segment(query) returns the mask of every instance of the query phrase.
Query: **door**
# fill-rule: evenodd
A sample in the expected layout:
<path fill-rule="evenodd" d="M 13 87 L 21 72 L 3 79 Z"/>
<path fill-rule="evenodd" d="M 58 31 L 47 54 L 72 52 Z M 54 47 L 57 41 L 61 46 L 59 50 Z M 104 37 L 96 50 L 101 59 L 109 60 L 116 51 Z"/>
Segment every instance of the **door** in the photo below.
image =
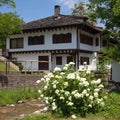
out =
<path fill-rule="evenodd" d="M 49 70 L 49 56 L 39 56 L 39 67 L 38 65 L 39 69 L 40 70 Z"/>

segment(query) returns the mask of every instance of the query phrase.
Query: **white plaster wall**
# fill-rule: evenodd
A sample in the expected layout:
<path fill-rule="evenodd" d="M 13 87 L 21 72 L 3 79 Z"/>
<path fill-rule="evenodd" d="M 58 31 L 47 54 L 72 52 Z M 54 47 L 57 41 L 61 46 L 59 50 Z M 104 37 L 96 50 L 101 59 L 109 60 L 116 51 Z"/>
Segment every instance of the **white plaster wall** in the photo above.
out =
<path fill-rule="evenodd" d="M 58 67 L 62 69 L 63 68 L 66 63 L 67 65 L 67 56 L 70 56 L 67 54 L 59 54 L 51 56 L 53 57 L 53 59 L 52 64 L 53 62 L 52 66 L 52 70 L 56 67 Z M 58 56 L 62 56 L 62 65 L 56 65 L 56 57 Z"/>
<path fill-rule="evenodd" d="M 62 49 L 75 49 L 76 47 L 76 30 L 74 29 L 68 29 L 66 30 L 62 29 L 60 30 L 52 31 L 42 32 L 34 33 L 19 35 L 11 36 L 11 38 L 24 37 L 24 48 L 18 49 L 10 49 L 9 45 L 10 43 L 9 39 L 7 39 L 7 49 L 12 52 L 13 51 L 28 51 L 32 50 L 30 51 L 37 50 L 50 50 L 59 49 L 57 50 Z M 63 34 L 70 33 L 72 34 L 72 43 L 55 44 L 52 43 L 52 35 L 55 34 L 59 34 L 61 33 L 65 33 Z M 31 36 L 38 36 L 40 35 L 44 35 L 45 39 L 45 44 L 43 45 L 28 45 L 28 37 Z"/>
<path fill-rule="evenodd" d="M 81 43 L 80 44 L 80 49 L 82 50 L 95 51 L 100 51 L 100 46 L 96 46 L 88 45 Z"/>
<path fill-rule="evenodd" d="M 18 63 L 22 63 L 23 67 L 24 67 L 23 70 L 38 70 L 38 57 L 40 56 L 44 56 L 48 55 L 49 57 L 49 64 L 50 62 L 49 66 L 49 70 L 51 70 L 51 53 L 40 54 L 38 53 L 34 54 L 36 53 L 32 54 L 34 53 L 27 54 L 23 53 L 25 54 L 13 54 L 12 56 L 13 58 L 17 58 L 17 60 L 21 62 Z M 30 61 L 34 61 L 32 63 L 30 62 L 23 62 L 21 61 L 26 61 L 26 60 Z"/>

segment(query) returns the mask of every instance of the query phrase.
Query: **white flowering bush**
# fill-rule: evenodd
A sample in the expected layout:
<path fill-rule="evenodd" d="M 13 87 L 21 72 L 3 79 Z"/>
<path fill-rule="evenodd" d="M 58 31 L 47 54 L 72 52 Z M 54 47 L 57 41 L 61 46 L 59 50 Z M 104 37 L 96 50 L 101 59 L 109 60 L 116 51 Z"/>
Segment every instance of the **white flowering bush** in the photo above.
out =
<path fill-rule="evenodd" d="M 105 103 L 103 91 L 104 86 L 103 85 L 101 79 L 94 79 L 94 77 L 91 73 L 86 70 L 80 73 L 80 72 L 74 70 L 74 64 L 73 62 L 69 62 L 71 63 L 65 65 L 62 71 L 59 67 L 55 68 L 53 72 L 49 73 L 42 78 L 41 81 L 45 82 L 44 83 L 43 89 L 39 91 L 43 99 L 48 106 L 49 110 L 53 113 L 58 113 L 61 115 L 67 116 L 71 116 L 72 118 L 76 118 L 77 115 L 79 115 L 83 117 L 88 113 L 95 113 L 99 111 L 103 106 L 104 108 Z"/>

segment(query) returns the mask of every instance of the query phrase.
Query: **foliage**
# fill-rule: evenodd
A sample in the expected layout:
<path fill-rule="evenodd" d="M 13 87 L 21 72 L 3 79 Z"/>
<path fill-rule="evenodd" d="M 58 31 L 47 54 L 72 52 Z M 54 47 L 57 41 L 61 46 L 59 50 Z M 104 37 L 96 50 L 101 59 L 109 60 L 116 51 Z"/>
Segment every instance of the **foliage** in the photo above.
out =
<path fill-rule="evenodd" d="M 101 108 L 103 108 L 105 104 L 103 88 L 104 87 L 102 83 L 101 79 L 99 79 L 95 80 L 94 75 L 89 72 L 91 71 L 87 71 L 87 67 L 85 64 L 85 68 L 83 72 L 76 72 L 73 67 L 74 63 L 73 62 L 69 62 L 71 63 L 65 65 L 63 68 L 64 71 L 62 72 L 60 68 L 55 68 L 53 72 L 46 75 L 41 79 L 45 84 L 42 91 L 39 90 L 39 91 L 45 102 L 48 106 L 49 110 L 53 113 L 57 113 L 64 116 L 71 116 L 72 118 L 76 118 L 76 115 L 79 115 L 83 117 L 86 116 L 87 113 L 94 113 L 98 112 Z"/>
<path fill-rule="evenodd" d="M 0 13 L 0 41 L 2 41 L 1 45 L 3 47 L 5 44 L 5 42 L 2 42 L 5 41 L 7 37 L 10 37 L 8 36 L 14 33 L 17 33 L 21 31 L 21 25 L 23 22 L 23 20 L 19 18 L 19 17 L 16 13 L 12 13 L 11 12 L 7 13 Z"/>
<path fill-rule="evenodd" d="M 107 95 L 108 99 L 107 97 L 106 108 L 105 106 L 104 111 L 100 111 L 99 113 L 95 114 L 90 114 L 86 116 L 87 117 L 83 119 L 86 120 L 119 120 L 120 118 L 120 112 L 119 108 L 120 104 L 120 91 L 115 90 L 113 91 L 108 93 Z M 52 115 L 48 112 L 49 113 L 45 113 L 38 115 L 27 116 L 24 118 L 19 120 L 73 120 L 70 118 L 63 117 L 57 116 L 52 114 Z M 75 120 L 81 120 L 81 117 L 79 117 Z M 18 120 L 20 119 L 16 119 L 14 120 Z"/>
<path fill-rule="evenodd" d="M 84 16 L 88 17 L 87 23 L 92 25 L 97 24 L 96 18 L 95 20 L 93 17 L 92 18 L 90 13 L 92 12 L 88 9 L 88 4 L 87 4 L 84 2 L 80 2 L 75 4 L 73 9 L 72 10 L 72 15 L 77 16 Z"/>
<path fill-rule="evenodd" d="M 23 20 L 19 17 L 20 16 L 16 14 L 18 13 L 7 12 L 9 13 L 4 13 L 0 12 L 0 48 L 1 48 L 5 49 L 5 46 L 7 37 L 8 37 L 13 34 L 16 33 L 22 32 L 21 31 L 21 25 L 23 24 Z M 14 1 L 12 0 L 0 0 L 0 7 L 5 6 L 3 5 L 7 5 L 13 8 L 17 7 L 16 6 Z"/>
<path fill-rule="evenodd" d="M 17 89 L 13 90 L 7 89 L 0 90 L 0 106 L 7 105 L 8 104 L 12 104 L 18 102 L 19 100 L 23 100 L 31 98 L 37 98 L 39 95 L 37 91 L 37 89 L 27 88 L 23 88 L 21 89 Z"/>
<path fill-rule="evenodd" d="M 4 5 L 7 5 L 13 8 L 16 7 L 14 0 L 0 0 L 0 7 Z"/>
<path fill-rule="evenodd" d="M 100 19 L 101 21 L 105 26 L 105 28 L 107 32 L 106 35 L 107 33 L 107 39 L 106 37 L 107 41 L 108 41 L 112 39 L 113 41 L 117 41 L 117 44 L 116 44 L 112 46 L 107 48 L 105 52 L 110 58 L 119 62 L 120 62 L 120 51 L 119 53 L 120 49 L 120 20 L 119 22 L 120 14 L 120 0 L 89 0 L 90 3 L 89 6 L 90 11 L 92 11 L 91 14 L 92 17 L 95 18 Z"/>

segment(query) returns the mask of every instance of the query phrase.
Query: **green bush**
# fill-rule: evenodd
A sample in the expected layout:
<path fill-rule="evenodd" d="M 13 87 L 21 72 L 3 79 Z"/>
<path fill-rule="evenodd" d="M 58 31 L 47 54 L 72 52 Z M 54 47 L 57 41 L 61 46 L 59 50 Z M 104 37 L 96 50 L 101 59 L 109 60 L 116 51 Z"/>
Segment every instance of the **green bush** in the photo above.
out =
<path fill-rule="evenodd" d="M 102 83 L 101 79 L 99 79 L 95 80 L 94 75 L 89 72 L 91 71 L 87 71 L 87 67 L 85 64 L 85 68 L 83 72 L 78 72 L 74 70 L 74 63 L 72 62 L 68 63 L 70 64 L 66 64 L 63 68 L 63 72 L 60 68 L 56 67 L 53 72 L 49 73 L 40 80 L 44 82 L 44 86 L 42 90 L 39 90 L 41 96 L 45 102 L 48 106 L 48 109 L 53 113 L 57 113 L 60 115 L 67 116 L 71 116 L 72 118 L 76 118 L 77 115 L 79 115 L 83 117 L 85 117 L 87 113 L 96 113 L 104 107 L 105 103 L 104 91 L 103 89 L 104 87 Z M 38 83 L 40 82 L 39 80 Z"/>

